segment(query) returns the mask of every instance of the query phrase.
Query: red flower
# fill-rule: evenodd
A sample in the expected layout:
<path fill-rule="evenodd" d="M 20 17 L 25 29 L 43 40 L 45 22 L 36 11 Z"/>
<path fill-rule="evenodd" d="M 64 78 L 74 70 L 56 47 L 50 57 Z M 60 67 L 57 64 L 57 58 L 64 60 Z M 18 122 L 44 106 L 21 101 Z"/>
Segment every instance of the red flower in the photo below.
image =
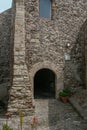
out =
<path fill-rule="evenodd" d="M 33 123 L 36 124 L 38 123 L 38 118 L 36 117 L 33 118 Z"/>

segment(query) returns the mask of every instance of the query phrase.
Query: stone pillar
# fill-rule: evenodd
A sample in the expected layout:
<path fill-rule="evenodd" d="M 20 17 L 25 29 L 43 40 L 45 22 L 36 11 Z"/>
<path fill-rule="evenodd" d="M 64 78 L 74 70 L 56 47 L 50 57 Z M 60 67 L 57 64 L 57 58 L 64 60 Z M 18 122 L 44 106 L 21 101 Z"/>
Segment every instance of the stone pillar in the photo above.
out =
<path fill-rule="evenodd" d="M 10 97 L 8 105 L 8 110 L 11 115 L 18 114 L 19 110 L 22 110 L 25 116 L 26 114 L 28 115 L 32 113 L 33 113 L 32 100 L 32 98 L 31 87 L 29 83 L 29 79 L 27 67 L 25 61 L 25 18 L 23 17 L 25 17 L 24 13 L 25 15 L 24 4 L 24 0 L 16 0 L 15 3 L 15 11 L 14 28 L 14 39 L 13 56 L 14 59 L 13 64 L 13 81 L 12 86 L 10 92 Z"/>

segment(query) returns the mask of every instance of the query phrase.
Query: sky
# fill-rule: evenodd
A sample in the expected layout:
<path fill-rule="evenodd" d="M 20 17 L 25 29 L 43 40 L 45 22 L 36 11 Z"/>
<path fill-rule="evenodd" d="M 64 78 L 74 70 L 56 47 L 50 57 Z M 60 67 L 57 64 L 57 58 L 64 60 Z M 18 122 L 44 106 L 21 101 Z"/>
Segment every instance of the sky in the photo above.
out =
<path fill-rule="evenodd" d="M 12 0 L 0 0 L 0 13 L 1 13 L 6 10 L 10 8 L 12 3 Z"/>

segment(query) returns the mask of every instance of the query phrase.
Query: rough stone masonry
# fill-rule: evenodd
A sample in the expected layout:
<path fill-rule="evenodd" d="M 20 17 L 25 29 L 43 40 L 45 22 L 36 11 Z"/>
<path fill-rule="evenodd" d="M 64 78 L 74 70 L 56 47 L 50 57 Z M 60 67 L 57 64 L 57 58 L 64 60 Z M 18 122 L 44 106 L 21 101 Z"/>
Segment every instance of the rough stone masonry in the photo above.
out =
<path fill-rule="evenodd" d="M 86 57 L 87 29 L 87 2 L 84 0 L 52 0 L 51 18 L 41 18 L 39 15 L 39 0 L 13 0 L 12 8 L 9 12 L 5 12 L 6 15 L 4 17 L 11 23 L 8 27 L 6 34 L 8 34 L 6 37 L 4 33 L 0 38 L 0 54 L 1 52 L 0 59 L 0 67 L 2 67 L 2 62 L 5 63 L 1 57 L 1 55 L 8 56 L 9 60 L 7 62 L 7 66 L 4 67 L 5 68 L 7 67 L 7 71 L 10 75 L 11 86 L 9 90 L 9 94 L 8 111 L 12 114 L 17 114 L 19 109 L 22 109 L 25 115 L 27 114 L 31 115 L 34 111 L 35 107 L 33 102 L 34 98 L 34 78 L 36 74 L 39 70 L 45 69 L 49 69 L 51 71 L 55 74 L 55 98 L 57 98 L 59 92 L 65 87 L 73 87 L 86 86 L 86 81 L 87 75 L 85 70 L 87 70 L 86 64 L 87 62 Z M 1 69 L 2 73 L 0 76 L 0 83 L 2 83 L 1 77 L 3 76 L 6 80 L 8 76 L 4 74 L 4 69 Z M 2 51 L 3 47 L 8 47 L 6 55 L 5 54 L 6 50 L 4 50 L 4 54 Z M 3 14 L 0 14 L 1 24 L 2 18 Z M 70 58 L 68 61 L 66 58 L 68 55 Z M 1 33 L 5 30 L 0 31 Z M 0 24 L 0 29 L 2 25 Z M 8 39 L 10 35 L 10 40 Z M 5 42 L 5 38 L 7 39 Z"/>

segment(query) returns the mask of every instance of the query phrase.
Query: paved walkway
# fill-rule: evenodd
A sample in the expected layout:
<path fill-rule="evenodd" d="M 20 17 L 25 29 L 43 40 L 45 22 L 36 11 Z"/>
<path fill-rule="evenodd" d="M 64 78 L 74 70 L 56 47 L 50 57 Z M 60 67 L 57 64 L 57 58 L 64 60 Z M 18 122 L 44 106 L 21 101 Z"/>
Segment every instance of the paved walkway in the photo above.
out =
<path fill-rule="evenodd" d="M 39 99 L 37 100 L 36 101 L 36 115 L 38 118 L 38 130 L 83 130 L 80 127 L 80 126 L 82 119 L 80 117 L 72 107 L 69 103 L 63 104 L 65 103 L 63 103 L 58 100 L 52 99 L 47 99 L 49 100 L 44 99 L 44 100 Z"/>
<path fill-rule="evenodd" d="M 70 104 L 68 103 L 65 104 L 58 100 L 54 99 L 37 99 L 36 101 L 35 99 L 35 103 L 36 109 L 35 116 L 37 116 L 38 120 L 38 124 L 37 129 L 32 129 L 30 124 L 32 119 L 32 117 L 24 117 L 23 129 L 22 130 L 87 130 L 87 122 L 82 119 L 76 112 Z M 8 122 L 9 126 L 10 126 L 15 129 L 12 130 L 19 130 L 21 129 L 18 129 L 19 119 L 19 117 L 14 117 L 16 118 L 9 119 Z M 3 125 L 6 121 L 6 119 L 2 118 L 0 118 L 0 130 L 2 130 L 2 127 Z"/>
<path fill-rule="evenodd" d="M 70 104 L 68 103 L 65 104 L 61 102 L 54 99 L 45 99 L 43 100 L 40 99 L 36 100 L 36 112 L 35 117 L 36 115 L 38 119 L 38 123 L 37 130 L 84 130 L 80 128 L 80 125 L 82 120 L 74 110 Z M 14 130 L 18 130 L 19 118 L 20 117 L 16 117 L 8 120 L 8 125 L 14 128 Z M 31 128 L 30 124 L 32 117 L 24 117 L 23 130 L 31 130 Z M 4 119 L 0 119 L 0 130 L 2 130 L 2 126 L 6 121 L 6 119 L 2 118 Z"/>

